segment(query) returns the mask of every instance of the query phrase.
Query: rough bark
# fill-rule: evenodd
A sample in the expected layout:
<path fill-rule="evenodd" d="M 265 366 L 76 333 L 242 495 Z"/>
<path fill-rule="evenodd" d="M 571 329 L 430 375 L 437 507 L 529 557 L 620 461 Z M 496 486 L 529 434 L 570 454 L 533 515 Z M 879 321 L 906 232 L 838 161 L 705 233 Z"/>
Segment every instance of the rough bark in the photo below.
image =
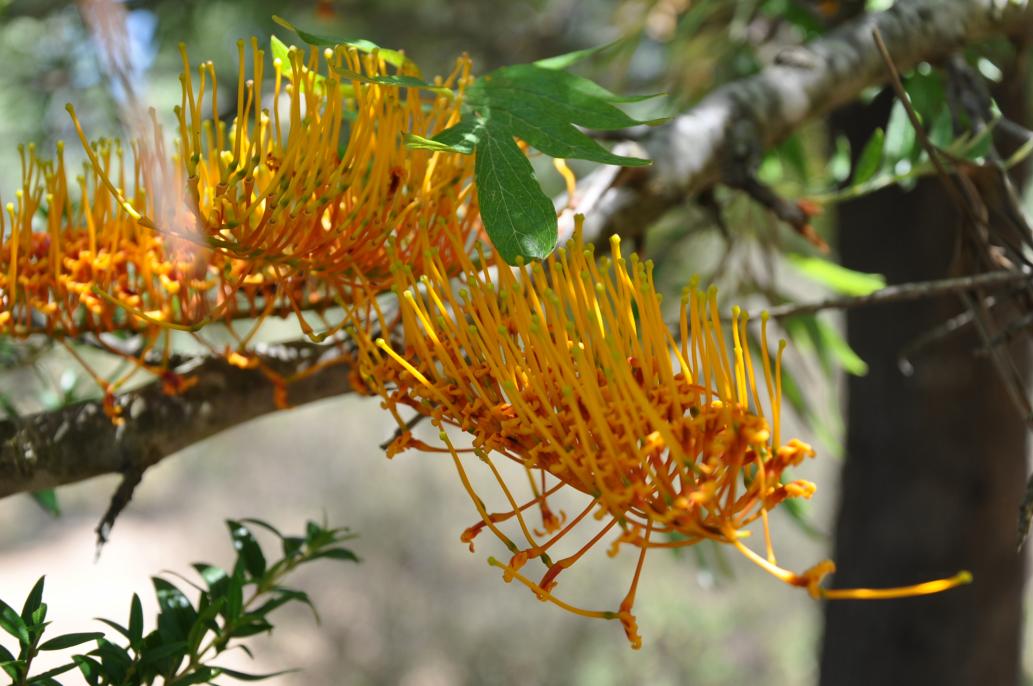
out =
<path fill-rule="evenodd" d="M 837 586 L 891 586 L 946 576 L 966 567 L 974 573 L 974 584 L 938 596 L 880 602 L 832 602 L 826 606 L 826 626 L 821 661 L 821 683 L 830 686 L 916 684 L 1019 684 L 1024 559 L 1016 551 L 1016 504 L 1021 501 L 1026 467 L 1027 430 L 990 360 L 972 353 L 980 344 L 974 334 L 949 337 L 914 360 L 914 375 L 904 375 L 896 362 L 903 347 L 961 310 L 957 297 L 944 297 L 847 312 L 850 345 L 869 363 L 869 374 L 849 379 L 847 450 L 836 536 Z M 965 257 L 957 252 L 961 218 L 935 180 L 928 180 L 909 193 L 891 189 L 839 207 L 840 250 L 846 267 L 885 274 L 891 283 L 953 276 Z M 855 110 L 834 118 L 855 145 L 863 142 L 886 116 Z M 1029 368 L 1028 346 L 1010 351 L 1025 371 Z"/>
<path fill-rule="evenodd" d="M 649 157 L 653 166 L 617 172 L 612 168 L 604 168 L 586 178 L 574 210 L 586 214 L 585 236 L 642 232 L 666 211 L 721 180 L 735 183 L 759 161 L 764 151 L 786 138 L 805 122 L 853 101 L 867 88 L 886 83 L 888 74 L 872 40 L 873 29 L 878 28 L 898 68 L 905 72 L 923 61 L 936 61 L 989 36 L 1029 36 L 1033 31 L 1033 4 L 998 0 L 900 0 L 888 11 L 859 16 L 795 52 L 792 60 L 766 67 L 758 75 L 719 87 L 687 112 L 658 127 L 647 130 L 635 144 L 623 144 L 622 153 Z"/>
<path fill-rule="evenodd" d="M 142 473 L 146 468 L 188 446 L 224 430 L 281 409 L 276 401 L 276 386 L 261 370 L 236 368 L 220 358 L 207 358 L 182 376 L 187 383 L 197 382 L 180 395 L 167 395 L 157 381 L 117 397 L 125 422 L 117 427 L 105 413 L 101 401 L 82 402 L 49 412 L 0 421 L 0 497 L 59 486 L 110 473 Z M 335 364 L 290 384 L 287 399 L 294 406 L 349 392 L 350 386 L 347 365 Z M 302 373 L 336 350 L 307 343 L 269 346 L 258 355 L 263 365 L 286 377 Z"/>

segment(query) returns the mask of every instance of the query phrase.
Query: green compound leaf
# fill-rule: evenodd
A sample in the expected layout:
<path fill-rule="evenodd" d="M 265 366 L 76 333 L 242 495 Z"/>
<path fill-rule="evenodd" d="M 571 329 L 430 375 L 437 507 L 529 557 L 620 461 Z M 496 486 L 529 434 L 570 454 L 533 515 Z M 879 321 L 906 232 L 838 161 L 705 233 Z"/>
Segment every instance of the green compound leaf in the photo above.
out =
<path fill-rule="evenodd" d="M 643 166 L 651 163 L 647 160 L 613 154 L 579 129 L 614 130 L 638 125 L 659 123 L 665 119 L 637 120 L 614 105 L 655 96 L 620 97 L 585 78 L 550 67 L 565 66 L 591 54 L 594 49 L 536 63 L 503 67 L 477 79 L 467 91 L 460 122 L 431 139 L 410 135 L 407 143 L 415 148 L 477 155 L 475 172 L 481 215 L 489 236 L 505 262 L 515 264 L 518 259 L 543 258 L 554 249 L 557 241 L 557 219 L 551 200 L 544 194 L 525 155 L 512 139 L 518 138 L 545 154 L 557 158 L 573 158 L 624 166 Z"/>
<path fill-rule="evenodd" d="M 492 130 L 486 130 L 478 142 L 475 169 L 482 219 L 492 241 L 505 261 L 512 264 L 522 258 L 547 256 L 556 246 L 558 229 L 556 215 L 551 201 L 541 190 L 530 162 L 509 134 L 496 135 Z"/>
<path fill-rule="evenodd" d="M 653 125 L 666 119 L 638 120 L 617 108 L 614 104 L 638 102 L 655 96 L 619 96 L 587 79 L 560 70 L 623 43 L 619 41 L 534 62 L 500 68 L 475 81 L 468 90 L 460 123 L 430 139 L 410 134 L 405 140 L 412 148 L 477 155 L 476 178 L 481 214 L 488 234 L 506 263 L 514 264 L 519 258 L 544 258 L 556 247 L 557 219 L 550 199 L 544 194 L 526 158 L 518 163 L 516 156 L 525 157 L 511 139 L 519 138 L 548 156 L 565 159 L 572 158 L 623 166 L 642 166 L 650 164 L 649 160 L 615 155 L 576 127 L 600 130 L 615 130 L 643 124 Z M 377 50 L 381 58 L 399 69 L 416 67 L 402 52 L 384 49 L 367 40 L 329 37 L 303 31 L 275 14 L 272 19 L 313 47 L 349 46 L 367 53 Z M 421 89 L 449 96 L 453 91 L 425 82 L 417 76 L 400 74 L 369 77 L 346 70 L 337 70 L 342 78 L 361 82 Z M 272 55 L 280 58 L 289 77 L 288 47 L 273 36 Z"/>

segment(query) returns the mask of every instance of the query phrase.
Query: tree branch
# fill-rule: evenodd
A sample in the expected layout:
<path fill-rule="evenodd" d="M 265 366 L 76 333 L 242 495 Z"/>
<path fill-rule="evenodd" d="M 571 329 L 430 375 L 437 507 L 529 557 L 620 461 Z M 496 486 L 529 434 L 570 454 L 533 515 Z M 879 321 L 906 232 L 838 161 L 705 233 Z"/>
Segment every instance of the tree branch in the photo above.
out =
<path fill-rule="evenodd" d="M 863 296 L 831 298 L 804 303 L 792 303 L 772 308 L 768 311 L 770 318 L 781 319 L 803 314 L 811 314 L 828 309 L 845 309 L 878 304 L 923 299 L 951 293 L 959 293 L 981 288 L 991 288 L 1028 282 L 1033 279 L 1033 275 L 1025 271 L 1002 270 L 970 276 L 958 277 L 922 282 L 899 284 L 885 287 Z"/>
<path fill-rule="evenodd" d="M 621 144 L 621 153 L 649 157 L 654 165 L 616 173 L 608 167 L 589 174 L 578 187 L 589 190 L 579 194 L 561 232 L 571 233 L 574 212 L 586 214 L 585 238 L 595 239 L 615 231 L 632 232 L 644 230 L 668 210 L 718 182 L 741 177 L 743 168 L 756 164 L 763 152 L 793 134 L 803 123 L 856 99 L 864 89 L 884 84 L 889 76 L 871 35 L 877 28 L 897 66 L 904 72 L 921 62 L 942 60 L 960 48 L 992 36 L 1030 36 L 1033 32 L 1033 4 L 1008 0 L 899 0 L 889 11 L 860 16 L 805 46 L 813 58 L 801 64 L 772 64 L 754 76 L 719 87 L 689 111 L 652 130 L 635 141 Z"/>
<path fill-rule="evenodd" d="M 900 0 L 891 10 L 855 19 L 806 47 L 814 59 L 770 66 L 755 76 L 720 87 L 685 114 L 647 132 L 637 141 L 618 144 L 617 153 L 651 158 L 653 167 L 634 169 L 602 168 L 581 181 L 573 212 L 566 214 L 563 229 L 570 234 L 574 212 L 586 213 L 585 237 L 609 234 L 616 227 L 645 228 L 673 206 L 723 180 L 738 178 L 761 158 L 763 151 L 783 140 L 806 121 L 855 99 L 865 88 L 884 83 L 888 74 L 870 36 L 877 27 L 896 63 L 904 71 L 923 61 L 940 60 L 963 46 L 996 35 L 1030 35 L 1033 30 L 1033 6 L 1012 0 Z M 135 474 L 186 447 L 222 431 L 277 410 L 276 385 L 262 371 L 237 369 L 220 358 L 208 358 L 182 374 L 196 383 L 180 395 L 167 396 L 157 381 L 118 397 L 127 422 L 115 427 L 95 400 L 23 418 L 0 421 L 0 497 L 64 485 L 107 473 Z M 336 354 L 337 348 L 294 342 L 258 351 L 263 365 L 286 377 L 294 376 Z M 290 403 L 299 405 L 351 391 L 346 364 L 335 364 L 290 384 Z M 844 305 L 821 303 L 818 308 Z"/>
<path fill-rule="evenodd" d="M 193 369 L 179 371 L 192 386 L 179 395 L 166 395 L 158 381 L 118 396 L 117 403 L 123 408 L 124 424 L 116 427 L 102 409 L 102 401 L 88 401 L 22 418 L 0 420 L 0 497 L 59 486 L 110 473 L 142 472 L 149 467 L 184 448 L 224 430 L 281 409 L 276 402 L 277 385 L 259 369 L 239 369 L 218 357 L 203 358 Z M 285 377 L 292 377 L 339 357 L 340 348 L 303 342 L 261 347 L 257 353 L 263 367 Z M 331 364 L 288 385 L 288 401 L 293 407 L 351 391 L 348 366 L 342 363 Z"/>

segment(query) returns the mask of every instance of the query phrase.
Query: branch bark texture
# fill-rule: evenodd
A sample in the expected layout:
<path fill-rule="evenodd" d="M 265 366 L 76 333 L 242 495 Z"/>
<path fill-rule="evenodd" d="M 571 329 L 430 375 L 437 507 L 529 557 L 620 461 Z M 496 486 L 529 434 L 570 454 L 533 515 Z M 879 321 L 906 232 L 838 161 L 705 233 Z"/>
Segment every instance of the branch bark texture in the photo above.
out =
<path fill-rule="evenodd" d="M 651 130 L 625 151 L 649 157 L 654 165 L 615 174 L 607 168 L 591 174 L 581 185 L 587 190 L 575 203 L 576 211 L 586 215 L 585 236 L 599 237 L 615 232 L 634 234 L 641 231 L 674 206 L 718 182 L 739 183 L 744 175 L 753 171 L 766 150 L 784 140 L 804 123 L 857 99 L 864 89 L 886 83 L 889 76 L 871 35 L 877 27 L 896 65 L 904 72 L 924 61 L 934 62 L 947 57 L 961 48 L 992 36 L 1033 36 L 1033 6 L 1028 1 L 990 0 L 900 0 L 888 11 L 859 16 L 806 46 L 806 51 L 783 64 L 775 63 L 754 76 L 718 88 L 685 113 Z"/>
<path fill-rule="evenodd" d="M 261 370 L 236 368 L 221 358 L 205 358 L 194 368 L 183 373 L 185 379 L 197 382 L 180 395 L 165 395 L 161 383 L 153 382 L 118 397 L 125 423 L 117 427 L 104 412 L 100 400 L 79 403 L 56 410 L 0 422 L 0 497 L 59 486 L 110 473 L 140 472 L 186 447 L 222 431 L 280 409 L 275 400 L 277 387 Z M 258 355 L 263 365 L 286 377 L 300 373 L 319 363 L 325 355 L 340 352 L 335 349 L 307 343 L 268 346 Z M 294 406 L 349 392 L 350 388 L 347 365 L 331 365 L 288 386 L 288 400 Z"/>

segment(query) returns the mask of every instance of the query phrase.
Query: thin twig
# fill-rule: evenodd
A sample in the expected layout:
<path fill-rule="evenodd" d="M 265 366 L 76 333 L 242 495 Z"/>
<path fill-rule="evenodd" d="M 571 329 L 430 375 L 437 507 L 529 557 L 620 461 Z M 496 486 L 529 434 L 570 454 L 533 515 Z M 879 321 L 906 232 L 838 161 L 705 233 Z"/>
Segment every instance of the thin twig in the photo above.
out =
<path fill-rule="evenodd" d="M 828 309 L 843 309 L 895 302 L 917 300 L 980 288 L 990 288 L 1033 279 L 1033 273 L 1025 271 L 996 271 L 971 276 L 957 277 L 939 280 L 892 285 L 862 296 L 832 298 L 806 303 L 793 303 L 772 308 L 769 312 L 770 317 L 780 319 L 802 314 L 809 314 Z"/>
<path fill-rule="evenodd" d="M 988 326 L 988 313 L 981 299 L 977 300 L 963 290 L 960 294 L 968 309 L 972 311 L 974 315 L 973 321 L 985 345 L 989 350 L 990 356 L 997 368 L 1011 399 L 1027 427 L 1033 430 L 1033 408 L 1030 404 L 1022 375 L 1014 365 L 1014 360 L 1002 354 L 999 348 L 992 344 L 995 336 Z"/>

